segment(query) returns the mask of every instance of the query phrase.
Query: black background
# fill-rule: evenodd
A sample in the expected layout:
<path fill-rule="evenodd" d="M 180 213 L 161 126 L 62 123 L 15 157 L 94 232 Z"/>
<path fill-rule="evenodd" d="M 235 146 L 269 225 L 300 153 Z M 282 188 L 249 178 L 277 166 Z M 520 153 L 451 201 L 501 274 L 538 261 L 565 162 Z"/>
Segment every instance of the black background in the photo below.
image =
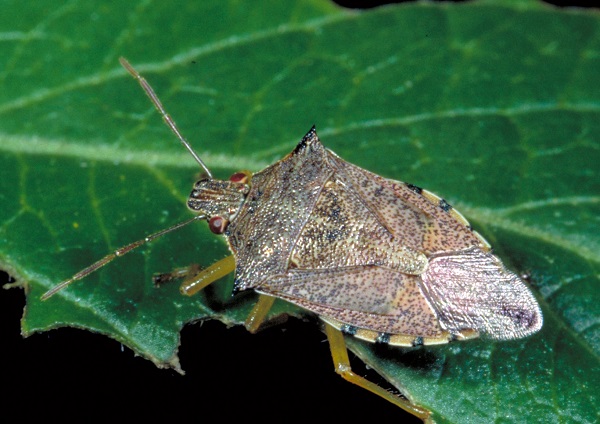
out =
<path fill-rule="evenodd" d="M 217 320 L 189 325 L 183 329 L 180 357 L 186 375 L 182 376 L 172 370 L 159 369 L 117 342 L 104 336 L 72 328 L 61 328 L 22 339 L 19 324 L 25 302 L 23 290 L 11 289 L 0 292 L 0 302 L 3 375 L 2 379 L 4 411 L 13 411 L 38 419 L 86 419 L 95 416 L 141 419 L 198 420 L 254 420 L 295 422 L 319 420 L 349 421 L 360 416 L 376 422 L 392 419 L 397 422 L 421 422 L 409 415 L 403 420 L 403 412 L 388 402 L 345 381 L 335 374 L 326 338 L 315 323 L 292 319 L 281 325 L 269 328 L 253 335 L 241 327 L 227 328 Z"/>

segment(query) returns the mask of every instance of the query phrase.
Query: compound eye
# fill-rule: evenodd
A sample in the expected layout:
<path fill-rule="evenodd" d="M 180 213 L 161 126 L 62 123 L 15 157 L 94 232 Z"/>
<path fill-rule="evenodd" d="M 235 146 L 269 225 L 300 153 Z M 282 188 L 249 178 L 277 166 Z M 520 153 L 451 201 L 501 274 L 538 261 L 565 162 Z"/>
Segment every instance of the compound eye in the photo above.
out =
<path fill-rule="evenodd" d="M 249 181 L 252 174 L 248 171 L 242 171 L 240 172 L 234 173 L 234 174 L 230 176 L 229 180 L 232 182 L 247 184 L 248 184 Z"/>
<path fill-rule="evenodd" d="M 219 216 L 213 216 L 208 222 L 209 228 L 212 232 L 216 234 L 220 234 L 224 233 L 225 229 L 226 229 L 229 222 L 225 219 Z"/>

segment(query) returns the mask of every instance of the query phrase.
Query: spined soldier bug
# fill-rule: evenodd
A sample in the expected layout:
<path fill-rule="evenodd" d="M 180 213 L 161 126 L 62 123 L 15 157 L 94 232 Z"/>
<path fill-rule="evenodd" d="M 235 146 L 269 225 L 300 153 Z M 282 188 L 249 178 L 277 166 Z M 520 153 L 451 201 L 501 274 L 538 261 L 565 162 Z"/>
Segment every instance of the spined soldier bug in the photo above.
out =
<path fill-rule="evenodd" d="M 528 336 L 542 328 L 542 314 L 534 297 L 521 279 L 492 254 L 490 246 L 469 224 L 465 218 L 440 197 L 413 185 L 384 178 L 344 161 L 321 144 L 314 127 L 301 140 L 292 152 L 276 163 L 257 173 L 241 172 L 224 181 L 214 179 L 210 171 L 183 137 L 150 86 L 125 59 L 121 64 L 136 78 L 171 129 L 204 170 L 206 176 L 195 183 L 187 204 L 197 215 L 188 220 L 119 249 L 44 294 L 45 300 L 67 285 L 86 276 L 118 257 L 164 234 L 197 220 L 207 220 L 211 231 L 225 237 L 232 255 L 200 271 L 192 267 L 187 271 L 163 275 L 160 279 L 183 277 L 182 293 L 192 295 L 227 274 L 235 272 L 234 293 L 252 289 L 261 296 L 246 321 L 247 330 L 256 332 L 276 298 L 284 299 L 317 315 L 324 323 L 336 370 L 346 379 L 378 395 L 421 418 L 427 418 L 428 412 L 368 381 L 351 370 L 343 334 L 373 342 L 401 346 L 433 345 L 485 335 L 491 339 L 506 340 Z"/>

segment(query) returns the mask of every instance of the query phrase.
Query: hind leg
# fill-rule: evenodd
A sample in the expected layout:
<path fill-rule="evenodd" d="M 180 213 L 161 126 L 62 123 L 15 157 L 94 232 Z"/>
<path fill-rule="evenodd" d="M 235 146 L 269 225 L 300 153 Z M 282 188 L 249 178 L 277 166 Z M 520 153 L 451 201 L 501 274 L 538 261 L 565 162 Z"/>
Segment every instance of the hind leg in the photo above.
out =
<path fill-rule="evenodd" d="M 383 398 L 406 411 L 419 418 L 424 420 L 429 417 L 429 412 L 419 407 L 414 405 L 408 401 L 391 393 L 374 383 L 354 373 L 351 368 L 343 333 L 325 322 L 325 331 L 329 342 L 336 373 L 340 375 L 346 380 L 363 388 Z"/>

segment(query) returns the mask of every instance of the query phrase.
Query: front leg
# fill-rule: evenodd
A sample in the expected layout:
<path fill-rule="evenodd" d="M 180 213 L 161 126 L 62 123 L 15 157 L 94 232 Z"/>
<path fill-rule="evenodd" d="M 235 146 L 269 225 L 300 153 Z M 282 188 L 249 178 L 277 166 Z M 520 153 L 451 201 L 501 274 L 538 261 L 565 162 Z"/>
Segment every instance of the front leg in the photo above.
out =
<path fill-rule="evenodd" d="M 189 296 L 193 295 L 219 279 L 235 271 L 235 260 L 233 256 L 229 256 L 204 269 L 203 269 L 193 274 L 188 274 L 185 278 L 180 287 L 181 293 Z"/>
<path fill-rule="evenodd" d="M 176 278 L 185 278 L 180 287 L 181 293 L 190 296 L 195 294 L 217 280 L 234 271 L 235 269 L 235 261 L 233 256 L 229 256 L 202 270 L 196 265 L 185 268 L 180 268 L 166 274 L 160 274 L 154 277 L 154 282 L 158 285 Z M 252 333 L 256 333 L 264 321 L 275 300 L 273 296 L 260 295 L 258 300 L 247 318 L 245 322 L 245 327 Z"/>

